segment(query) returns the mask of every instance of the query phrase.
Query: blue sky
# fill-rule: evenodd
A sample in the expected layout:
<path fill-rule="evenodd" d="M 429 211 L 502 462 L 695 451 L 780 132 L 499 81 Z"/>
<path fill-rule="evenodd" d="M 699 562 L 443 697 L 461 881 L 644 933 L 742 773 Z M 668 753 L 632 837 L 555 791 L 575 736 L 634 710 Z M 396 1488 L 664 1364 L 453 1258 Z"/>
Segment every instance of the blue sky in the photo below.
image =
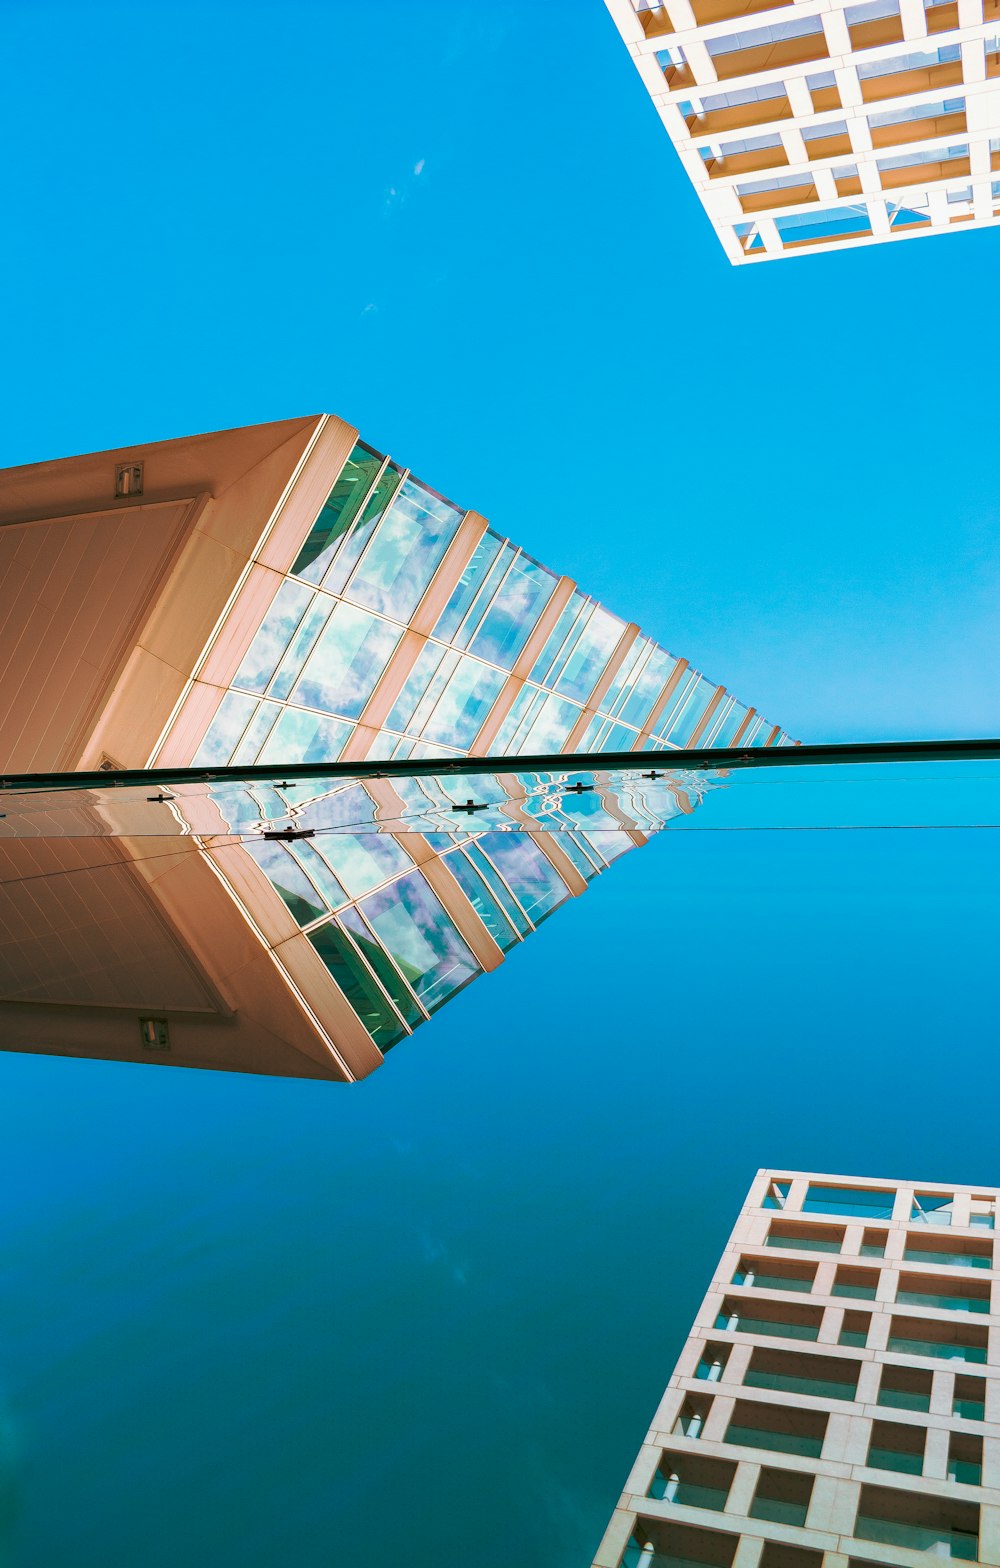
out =
<path fill-rule="evenodd" d="M 684 835 L 629 856 L 355 1089 L 0 1056 L 0 1183 L 17 1198 L 0 1218 L 0 1460 L 6 1432 L 17 1499 L 12 1568 L 172 1568 L 176 1562 L 349 1568 L 404 1545 L 408 1568 L 569 1568 L 589 1559 L 755 1168 L 768 1163 L 934 1180 L 995 1181 L 995 1025 L 986 997 L 996 853 L 985 835 Z M 357 423 L 364 435 L 806 740 L 996 734 L 999 581 L 989 292 L 1000 236 L 987 230 L 733 271 L 719 249 L 600 0 L 171 6 L 8 4 L 0 84 L 6 241 L 0 252 L 5 369 L 0 465 L 327 409 Z"/>
<path fill-rule="evenodd" d="M 31 6 L 8 2 L 0 111 L 8 154 L 2 183 L 9 236 L 0 260 L 8 384 L 0 464 L 323 410 L 340 414 L 434 485 L 492 522 L 804 739 L 985 734 L 1000 730 L 995 681 L 1000 603 L 991 365 L 983 288 L 995 269 L 1000 235 L 988 230 L 733 270 L 718 247 L 600 0 L 467 6 L 455 0 L 370 4 Z"/>

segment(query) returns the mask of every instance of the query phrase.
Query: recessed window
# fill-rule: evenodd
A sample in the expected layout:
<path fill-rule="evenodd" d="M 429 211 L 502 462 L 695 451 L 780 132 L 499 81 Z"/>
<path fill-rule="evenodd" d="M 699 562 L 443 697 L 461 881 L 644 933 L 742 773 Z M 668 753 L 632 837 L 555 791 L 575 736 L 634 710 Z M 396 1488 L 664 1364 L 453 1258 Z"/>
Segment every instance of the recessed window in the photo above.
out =
<path fill-rule="evenodd" d="M 932 1383 L 932 1374 L 924 1370 L 887 1365 L 882 1370 L 878 1404 L 884 1407 L 904 1409 L 925 1413 L 929 1412 Z"/>
<path fill-rule="evenodd" d="M 987 1358 L 988 1330 L 970 1325 L 894 1316 L 891 1320 L 888 1350 L 906 1355 L 931 1357 L 937 1359 L 984 1363 Z"/>
<path fill-rule="evenodd" d="M 989 1281 L 968 1278 L 961 1280 L 945 1277 L 912 1273 L 902 1273 L 899 1278 L 896 1299 L 898 1304 L 943 1310 L 986 1314 L 990 1311 L 991 1287 Z"/>
<path fill-rule="evenodd" d="M 955 1379 L 953 1399 L 953 1415 L 962 1419 L 981 1421 L 985 1420 L 985 1398 L 986 1384 L 983 1378 L 959 1373 Z"/>
<path fill-rule="evenodd" d="M 980 1486 L 982 1479 L 983 1439 L 977 1435 L 958 1433 L 952 1433 L 949 1440 L 948 1479 L 963 1484 Z"/>
<path fill-rule="evenodd" d="M 908 1232 L 905 1242 L 904 1261 L 961 1268 L 991 1269 L 993 1261 L 993 1241 L 958 1236 L 945 1238 L 923 1232 Z"/>
<path fill-rule="evenodd" d="M 686 1568 L 690 1565 L 704 1565 L 708 1568 L 730 1568 L 739 1542 L 739 1535 L 639 1516 L 622 1559 L 622 1568 L 648 1568 L 651 1554 L 655 1568 Z"/>
<path fill-rule="evenodd" d="M 764 1467 L 749 1511 L 752 1518 L 804 1527 L 814 1482 L 814 1476 L 786 1470 Z"/>
<path fill-rule="evenodd" d="M 672 1431 L 674 1435 L 680 1435 L 695 1440 L 700 1437 L 712 1403 L 712 1400 L 690 1395 L 685 1397 Z"/>
<path fill-rule="evenodd" d="M 830 1399 L 854 1400 L 860 1363 L 853 1359 L 759 1347 L 754 1349 L 743 1381 L 745 1386 Z"/>
<path fill-rule="evenodd" d="M 879 1275 L 877 1270 L 842 1266 L 837 1269 L 832 1290 L 832 1295 L 859 1299 L 872 1300 L 876 1297 Z"/>
<path fill-rule="evenodd" d="M 724 1510 L 736 1470 L 735 1463 L 695 1454 L 668 1451 L 663 1454 L 647 1495 L 661 1501 L 718 1511 Z"/>
<path fill-rule="evenodd" d="M 720 1380 L 728 1359 L 731 1346 L 712 1342 L 707 1342 L 703 1350 L 695 1370 L 695 1377 L 708 1382 L 716 1382 Z"/>
<path fill-rule="evenodd" d="M 764 1243 L 769 1248 L 784 1250 L 840 1253 L 845 1235 L 843 1227 L 825 1225 L 817 1223 L 773 1220 Z"/>
<path fill-rule="evenodd" d="M 979 1508 L 975 1505 L 921 1494 L 869 1485 L 863 1485 L 854 1532 L 857 1538 L 967 1560 L 976 1560 L 978 1553 Z"/>
<path fill-rule="evenodd" d="M 828 1420 L 827 1413 L 753 1401 L 737 1400 L 723 1441 L 742 1446 L 783 1452 L 809 1457 L 820 1457 Z"/>
<path fill-rule="evenodd" d="M 733 1276 L 732 1284 L 756 1289 L 807 1293 L 811 1290 L 815 1275 L 816 1265 L 802 1264 L 789 1261 L 742 1257 Z"/>
<path fill-rule="evenodd" d="M 857 1311 L 847 1311 L 844 1315 L 842 1327 L 838 1339 L 838 1345 L 858 1348 L 864 1348 L 867 1344 L 871 1321 L 871 1314 Z"/>
<path fill-rule="evenodd" d="M 871 1189 L 810 1184 L 803 1207 L 803 1212 L 835 1214 L 866 1219 L 891 1219 L 895 1193 L 890 1189 Z"/>
<path fill-rule="evenodd" d="M 914 1475 L 922 1475 L 926 1435 L 926 1430 L 923 1426 L 876 1421 L 872 1423 L 870 1444 L 867 1460 L 869 1467 L 896 1471 Z"/>
<path fill-rule="evenodd" d="M 874 1228 L 864 1230 L 862 1242 L 859 1255 L 869 1257 L 884 1257 L 886 1241 L 886 1232 Z"/>

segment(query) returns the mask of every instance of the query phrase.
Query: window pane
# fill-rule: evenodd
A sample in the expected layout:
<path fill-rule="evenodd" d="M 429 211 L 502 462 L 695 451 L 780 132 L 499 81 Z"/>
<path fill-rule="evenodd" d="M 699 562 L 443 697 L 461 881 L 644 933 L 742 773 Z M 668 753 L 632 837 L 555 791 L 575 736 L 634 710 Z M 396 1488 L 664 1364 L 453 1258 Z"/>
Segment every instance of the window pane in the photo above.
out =
<path fill-rule="evenodd" d="M 323 715 L 287 707 L 260 752 L 260 763 L 273 762 L 280 764 L 303 762 L 324 762 L 337 760 L 352 730 L 350 725 Z"/>
<path fill-rule="evenodd" d="M 676 746 L 684 746 L 688 744 L 717 689 L 711 682 L 701 678 L 685 704 L 682 711 L 667 732 L 667 738 Z"/>
<path fill-rule="evenodd" d="M 502 540 L 491 531 L 487 531 L 474 553 L 435 628 L 434 636 L 446 642 L 453 639 L 492 567 L 502 546 Z"/>
<path fill-rule="evenodd" d="M 463 853 L 449 853 L 444 863 L 452 873 L 489 933 L 502 951 L 507 951 L 518 939 L 516 932 L 487 886 L 483 878 Z"/>
<path fill-rule="evenodd" d="M 556 696 L 549 696 L 544 699 L 540 708 L 523 737 L 519 737 L 515 749 L 532 754 L 550 752 L 560 750 L 583 710 L 575 704 Z"/>
<path fill-rule="evenodd" d="M 568 891 L 553 867 L 533 839 L 524 834 L 486 834 L 479 844 L 515 895 L 528 917 L 536 926 L 566 898 Z"/>
<path fill-rule="evenodd" d="M 393 836 L 370 833 L 354 834 L 339 832 L 315 838 L 312 842 L 352 898 L 358 898 L 384 882 L 412 869 L 411 859 Z"/>
<path fill-rule="evenodd" d="M 426 739 L 459 748 L 471 746 L 507 678 L 503 673 L 466 656 L 450 678 L 423 730 Z"/>
<path fill-rule="evenodd" d="M 390 505 L 403 473 L 394 463 L 389 463 L 377 482 L 361 514 L 333 555 L 332 562 L 325 574 L 322 585 L 328 592 L 341 593 L 357 562 Z"/>
<path fill-rule="evenodd" d="M 332 919 L 328 924 L 318 928 L 309 935 L 311 941 L 337 984 L 380 1050 L 387 1051 L 404 1036 L 406 1031 L 392 1010 L 375 978 L 370 973 L 344 933 Z"/>
<path fill-rule="evenodd" d="M 243 846 L 266 875 L 271 885 L 283 900 L 299 925 L 305 925 L 327 912 L 325 904 L 308 878 L 283 844 L 259 840 L 248 840 Z"/>
<path fill-rule="evenodd" d="M 555 587 L 557 578 L 528 557 L 521 554 L 511 568 L 491 604 L 471 646 L 479 656 L 510 669 L 525 645 Z"/>
<path fill-rule="evenodd" d="M 266 689 L 299 624 L 301 617 L 314 598 L 313 591 L 299 583 L 287 580 L 282 583 L 233 680 L 233 685 L 242 689 L 262 694 Z"/>
<path fill-rule="evenodd" d="M 363 502 L 382 464 L 382 458 L 362 443 L 358 443 L 354 448 L 315 522 L 292 568 L 293 573 L 313 583 L 318 584 Z"/>
<path fill-rule="evenodd" d="M 414 1027 L 425 1019 L 425 1015 L 415 998 L 355 907 L 343 911 L 340 918 L 343 925 L 350 933 L 397 1009 L 410 1026 Z"/>
<path fill-rule="evenodd" d="M 584 702 L 589 698 L 610 657 L 621 638 L 624 628 L 623 623 L 599 607 L 595 607 L 580 635 L 555 683 L 556 691 Z"/>
<path fill-rule="evenodd" d="M 388 887 L 370 895 L 360 906 L 367 921 L 426 1009 L 432 1012 L 480 972 L 480 965 L 452 923 L 445 910 L 420 873 L 414 870 Z"/>
<path fill-rule="evenodd" d="M 343 603 L 331 617 L 292 694 L 298 704 L 357 719 L 371 695 L 399 640 L 401 629 Z"/>
<path fill-rule="evenodd" d="M 462 514 L 449 503 L 411 479 L 403 484 L 396 500 L 381 522 L 345 593 L 349 600 L 405 621 L 412 615 L 460 523 Z"/>
<path fill-rule="evenodd" d="M 239 741 L 257 706 L 256 698 L 230 691 L 223 699 L 200 746 L 193 759 L 193 766 L 205 766 L 216 763 L 228 763 Z"/>

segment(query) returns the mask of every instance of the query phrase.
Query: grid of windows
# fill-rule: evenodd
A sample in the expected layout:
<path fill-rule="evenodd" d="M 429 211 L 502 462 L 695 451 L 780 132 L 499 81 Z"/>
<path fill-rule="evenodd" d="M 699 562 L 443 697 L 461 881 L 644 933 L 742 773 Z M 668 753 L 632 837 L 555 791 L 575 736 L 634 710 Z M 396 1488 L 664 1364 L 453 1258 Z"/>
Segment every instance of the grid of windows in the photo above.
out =
<path fill-rule="evenodd" d="M 598 1554 L 593 1568 L 666 1568 L 688 1563 L 745 1564 L 863 1568 L 943 1557 L 989 1564 L 1000 1563 L 1000 1348 L 989 1343 L 1000 1322 L 999 1279 L 990 1231 L 1000 1192 L 765 1171 L 757 1176 Z"/>
<path fill-rule="evenodd" d="M 890 0 L 823 7 L 807 0 L 670 0 L 654 7 L 641 0 L 605 0 L 732 262 L 767 260 L 808 250 L 949 230 L 955 224 L 988 225 L 1000 220 L 1000 204 L 990 175 L 1000 118 L 996 89 L 1000 60 L 996 0 L 917 5 Z M 887 194 L 904 189 L 902 200 Z"/>
<path fill-rule="evenodd" d="M 336 761 L 345 755 L 391 758 L 676 748 L 694 744 L 763 746 L 788 743 L 784 734 L 488 527 L 454 553 L 466 522 L 464 512 L 365 444 L 357 441 L 252 639 L 193 759 L 199 765 Z M 638 840 L 595 821 L 593 833 L 564 832 L 544 846 L 525 835 L 455 833 L 444 839 L 350 833 L 351 822 L 370 817 L 374 803 L 341 788 L 336 797 L 338 832 L 307 842 L 258 841 L 248 850 L 320 955 L 380 1050 L 389 1048 L 541 922 L 573 892 Z"/>

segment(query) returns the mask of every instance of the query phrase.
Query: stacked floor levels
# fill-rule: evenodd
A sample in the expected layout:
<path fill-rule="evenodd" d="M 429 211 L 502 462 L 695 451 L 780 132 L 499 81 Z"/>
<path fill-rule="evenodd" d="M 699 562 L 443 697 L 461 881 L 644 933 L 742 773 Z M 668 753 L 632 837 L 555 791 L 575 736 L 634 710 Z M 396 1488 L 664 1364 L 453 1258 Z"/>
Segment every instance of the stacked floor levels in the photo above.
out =
<path fill-rule="evenodd" d="M 880 1564 L 917 1568 L 933 1556 L 1000 1565 L 1000 1284 L 994 1255 L 997 1190 L 769 1171 L 758 1173 L 595 1561 L 595 1568 L 865 1568 Z"/>
<path fill-rule="evenodd" d="M 728 256 L 739 263 L 996 223 L 1000 215 L 1000 3 L 996 0 L 867 0 L 855 5 L 812 0 L 607 0 L 608 7 Z"/>

